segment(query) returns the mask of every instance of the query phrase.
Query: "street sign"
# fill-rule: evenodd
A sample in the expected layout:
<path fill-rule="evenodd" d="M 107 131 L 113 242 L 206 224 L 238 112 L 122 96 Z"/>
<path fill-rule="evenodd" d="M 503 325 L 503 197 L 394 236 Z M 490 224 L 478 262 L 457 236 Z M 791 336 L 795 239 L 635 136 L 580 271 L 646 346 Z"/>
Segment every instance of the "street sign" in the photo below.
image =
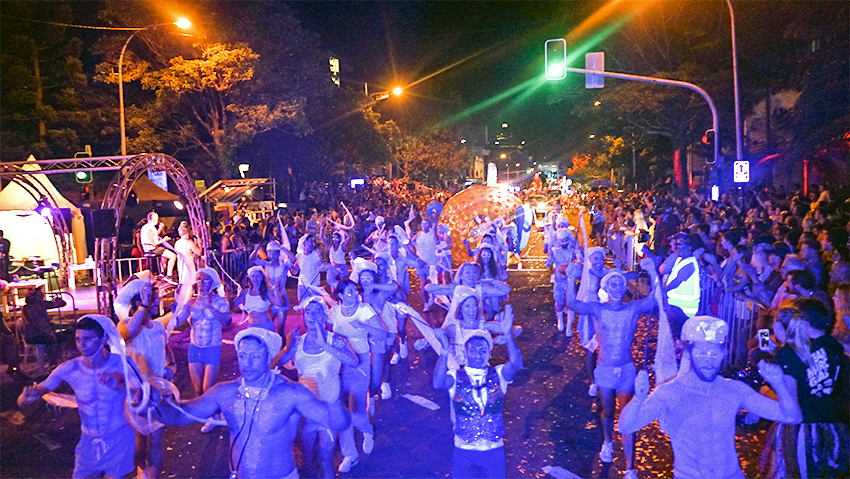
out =
<path fill-rule="evenodd" d="M 168 191 L 168 187 L 167 174 L 164 170 L 160 170 L 148 169 L 147 174 L 148 178 L 157 186 L 165 191 Z"/>
<path fill-rule="evenodd" d="M 750 174 L 749 161 L 745 160 L 735 161 L 733 167 L 733 171 L 734 173 L 733 178 L 735 183 L 745 183 L 749 182 L 750 178 Z"/>
<path fill-rule="evenodd" d="M 590 70 L 604 72 L 604 52 L 590 52 L 585 54 L 585 69 Z M 584 77 L 586 81 L 585 86 L 586 89 L 598 89 L 604 87 L 604 77 L 599 75 L 594 75 L 588 74 Z"/>

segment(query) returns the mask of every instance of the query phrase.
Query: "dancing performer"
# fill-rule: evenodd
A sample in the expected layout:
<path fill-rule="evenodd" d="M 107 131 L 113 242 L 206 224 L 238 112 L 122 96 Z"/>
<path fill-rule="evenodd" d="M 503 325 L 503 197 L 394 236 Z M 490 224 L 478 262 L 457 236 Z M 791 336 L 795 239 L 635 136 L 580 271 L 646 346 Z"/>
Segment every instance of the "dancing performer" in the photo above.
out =
<path fill-rule="evenodd" d="M 438 279 L 441 284 L 446 284 L 451 282 L 452 272 L 452 253 L 453 241 L 451 237 L 451 232 L 448 226 L 443 223 L 438 223 L 436 230 L 436 234 L 438 241 L 436 248 L 436 264 Z"/>
<path fill-rule="evenodd" d="M 203 254 L 201 249 L 195 241 L 192 235 L 192 231 L 187 222 L 182 221 L 178 228 L 178 233 L 180 237 L 175 243 L 174 248 L 177 254 L 178 282 L 182 284 L 195 281 L 195 276 L 196 270 L 195 263 L 195 259 Z"/>
<path fill-rule="evenodd" d="M 168 338 L 165 328 L 161 322 L 152 319 L 152 311 L 158 311 L 159 297 L 150 279 L 144 278 L 131 281 L 120 290 L 115 302 L 115 310 L 120 320 L 117 326 L 120 335 L 126 342 L 126 353 L 134 360 L 143 376 L 149 379 L 153 377 L 170 381 L 176 373 L 176 365 L 173 353 L 168 343 Z M 139 478 L 158 478 L 163 469 L 163 455 L 162 440 L 164 428 L 160 422 L 146 435 L 136 431 L 136 443 L 135 462 Z"/>
<path fill-rule="evenodd" d="M 563 272 L 563 267 L 567 267 L 574 263 L 576 254 L 577 243 L 574 234 L 566 229 L 558 229 L 556 233 L 558 244 L 550 249 L 545 265 L 546 268 L 553 267 L 555 268 L 553 292 L 558 331 L 565 331 L 564 316 L 564 311 L 566 304 L 566 294 L 569 286 L 567 277 Z M 566 337 L 572 337 L 573 333 L 572 329 L 573 325 L 574 315 L 570 314 L 566 326 Z"/>
<path fill-rule="evenodd" d="M 387 357 L 387 350 L 391 350 L 398 332 L 397 327 L 396 313 L 389 301 L 399 289 L 397 282 L 381 283 L 377 281 L 377 264 L 374 269 L 361 269 L 358 275 L 360 287 L 363 295 L 363 301 L 371 305 L 376 312 L 386 332 L 386 338 L 383 344 L 372 344 L 372 374 L 371 378 L 372 394 L 376 393 L 375 389 L 379 387 L 381 399 L 386 400 L 393 396 L 389 382 L 389 357 Z M 386 262 L 386 253 L 379 253 L 380 261 Z"/>
<path fill-rule="evenodd" d="M 608 274 L 601 280 L 601 286 L 607 294 L 609 300 L 605 303 L 576 301 L 575 281 L 578 277 L 578 268 L 574 265 L 567 271 L 571 280 L 568 295 L 567 305 L 579 314 L 589 315 L 592 319 L 596 337 L 599 344 L 598 363 L 594 371 L 594 382 L 599 388 L 603 406 L 603 423 L 604 441 L 600 454 L 601 461 L 605 463 L 613 463 L 613 440 L 614 412 L 617 400 L 623 406 L 630 400 L 634 392 L 634 380 L 637 371 L 633 361 L 631 348 L 639 315 L 650 313 L 657 303 L 652 293 L 639 300 L 623 303 L 623 299 L 627 290 L 627 281 L 621 272 L 614 271 Z M 636 479 L 634 468 L 634 442 L 632 434 L 623 434 L 622 439 L 626 460 L 626 478 Z M 658 287 L 658 279 L 650 259 L 643 259 L 644 267 L 648 269 L 652 282 L 650 288 Z"/>
<path fill-rule="evenodd" d="M 196 396 L 200 396 L 212 387 L 216 380 L 221 360 L 222 328 L 230 324 L 232 319 L 228 303 L 224 296 L 224 290 L 217 272 L 211 268 L 203 268 L 197 272 L 198 296 L 188 301 L 184 307 L 178 312 L 174 321 L 175 328 L 188 319 L 191 325 L 190 334 L 190 343 L 188 351 L 188 364 L 191 379 Z M 214 426 L 210 422 L 202 427 L 202 431 L 209 432 Z"/>
<path fill-rule="evenodd" d="M 274 478 L 295 479 L 299 477 L 293 452 L 293 445 L 301 417 L 334 431 L 344 429 L 348 422 L 347 413 L 339 401 L 328 403 L 321 401 L 308 388 L 273 373 L 270 369 L 270 364 L 280 351 L 282 340 L 278 334 L 264 329 L 251 327 L 239 332 L 234 339 L 241 379 L 219 383 L 199 397 L 181 405 L 182 410 L 194 416 L 204 418 L 222 412 L 230 432 L 229 464 L 232 478 Z M 167 401 L 156 395 L 156 415 L 159 420 L 170 425 L 187 425 L 193 420 Z"/>
<path fill-rule="evenodd" d="M 758 363 L 759 372 L 777 394 L 778 401 L 763 396 L 744 383 L 718 376 L 726 353 L 724 346 L 729 328 L 724 320 L 707 316 L 697 316 L 686 320 L 680 338 L 686 342 L 686 354 L 682 361 L 685 369 L 675 378 L 658 386 L 649 394 L 650 384 L 646 370 L 640 372 L 635 380 L 635 396 L 622 410 L 618 423 L 618 431 L 622 434 L 631 434 L 657 420 L 670 439 L 674 455 L 674 477 L 679 478 L 744 478 L 735 447 L 736 419 L 739 410 L 743 409 L 773 421 L 798 425 L 802 419 L 802 414 L 780 366 L 768 364 L 763 360 Z"/>
<path fill-rule="evenodd" d="M 313 234 L 308 234 L 303 237 L 303 251 L 296 254 L 296 262 L 292 269 L 293 273 L 298 274 L 297 298 L 300 302 L 305 296 L 314 294 L 311 288 L 320 286 L 320 278 L 321 272 L 331 269 L 331 264 L 323 262 L 321 255 L 315 248 L 315 239 Z"/>
<path fill-rule="evenodd" d="M 374 221 L 376 230 L 371 233 L 363 243 L 366 244 L 371 245 L 371 249 L 377 252 L 386 252 L 389 248 L 389 232 L 385 227 L 385 220 L 383 216 L 377 216 Z"/>
<path fill-rule="evenodd" d="M 453 282 L 446 285 L 432 284 L 426 285 L 427 292 L 433 295 L 445 295 L 452 298 L 452 304 L 455 300 L 455 291 L 457 286 L 465 286 L 477 290 L 482 299 L 489 297 L 498 298 L 509 294 L 512 288 L 505 283 L 494 279 L 481 280 L 481 268 L 477 263 L 469 262 L 461 265 L 455 275 Z M 444 327 L 451 323 L 448 316 L 444 322 Z"/>
<path fill-rule="evenodd" d="M 501 269 L 497 263 L 494 251 L 497 251 L 497 248 L 487 243 L 482 243 L 478 249 L 474 262 L 478 264 L 481 272 L 481 281 L 497 281 L 502 282 L 506 279 L 503 275 L 506 271 Z M 501 297 L 488 296 L 483 300 L 484 312 L 488 320 L 492 320 L 501 308 Z"/>
<path fill-rule="evenodd" d="M 299 383 L 305 386 L 324 402 L 330 404 L 339 402 L 341 394 L 341 364 L 356 368 L 359 360 L 346 338 L 327 330 L 326 325 L 329 314 L 328 305 L 321 296 L 308 296 L 296 309 L 302 310 L 306 332 L 300 336 L 298 327 L 293 332 L 294 338 L 282 354 L 278 364 L 284 364 L 293 359 L 299 378 Z M 320 477 L 327 479 L 334 478 L 333 458 L 337 434 L 319 425 L 308 421 L 301 430 L 303 451 L 306 457 L 305 463 L 313 465 L 313 450 L 318 437 L 319 451 Z"/>
<path fill-rule="evenodd" d="M 465 346 L 466 340 L 476 334 L 482 335 L 492 343 L 492 336 L 502 332 L 502 325 L 497 322 L 486 320 L 480 298 L 476 290 L 463 286 L 458 286 L 455 290 L 454 300 L 447 316 L 452 318 L 447 327 L 435 329 L 435 336 L 439 337 L 443 333 L 447 336 L 450 346 L 449 369 L 456 369 L 466 365 Z"/>
<path fill-rule="evenodd" d="M 263 260 L 258 256 L 259 250 L 259 246 L 251 256 L 255 265 L 263 267 L 267 274 L 268 284 L 270 288 L 278 292 L 278 296 L 280 300 L 280 306 L 272 305 L 270 309 L 272 316 L 277 319 L 278 327 L 278 332 L 282 337 L 286 321 L 288 311 L 290 310 L 290 301 L 285 287 L 289 271 L 296 262 L 296 257 L 292 254 L 290 250 L 282 245 L 277 240 L 272 240 L 267 245 L 265 249 L 268 260 Z"/>
<path fill-rule="evenodd" d="M 484 335 L 476 334 L 468 338 L 464 344 L 467 365 L 458 370 L 452 370 L 447 367 L 449 346 L 447 338 L 443 335 L 440 339 L 443 351 L 436 364 L 433 380 L 434 389 L 448 390 L 454 413 L 453 419 L 454 447 L 452 458 L 452 478 L 503 478 L 507 476 L 504 443 L 505 426 L 504 421 L 504 401 L 508 386 L 523 367 L 522 354 L 510 334 L 506 334 L 509 362 L 493 367 L 489 365 L 493 344 Z M 509 331 L 513 323 L 513 312 L 509 305 L 505 309 L 503 321 Z"/>
<path fill-rule="evenodd" d="M 344 229 L 339 228 L 339 223 L 335 223 L 338 227 L 332 234 L 330 243 L 327 242 L 324 234 L 321 235 L 321 239 L 328 252 L 330 267 L 326 275 L 326 283 L 334 290 L 339 281 L 348 276 L 349 273 L 345 254 L 350 238 Z"/>
<path fill-rule="evenodd" d="M 411 287 L 408 269 L 420 267 L 424 263 L 418 258 L 410 245 L 408 236 L 400 226 L 396 226 L 389 240 L 390 248 L 389 252 L 394 262 L 389 266 L 389 270 L 394 272 L 394 279 L 399 283 L 406 298 L 409 298 Z"/>
<path fill-rule="evenodd" d="M 249 282 L 249 287 L 241 292 L 234 301 L 233 306 L 242 308 L 248 314 L 247 321 L 250 327 L 259 327 L 276 332 L 283 329 L 283 318 L 278 318 L 273 311 L 273 307 L 279 309 L 282 305 L 278 288 L 280 283 L 276 283 L 274 287 L 270 287 L 265 270 L 260 266 L 252 266 L 248 271 L 247 275 Z"/>
<path fill-rule="evenodd" d="M 25 407 L 66 382 L 74 392 L 80 417 L 82 434 L 75 450 L 75 461 L 73 478 L 78 479 L 93 477 L 122 477 L 134 471 L 135 432 L 124 413 L 124 407 L 127 394 L 123 373 L 124 367 L 120 356 L 104 349 L 108 339 L 105 328 L 117 335 L 114 325 L 107 317 L 87 314 L 77 321 L 75 335 L 77 348 L 81 356 L 62 363 L 40 384 L 25 387 L 17 400 L 19 407 Z M 129 376 L 136 387 L 135 376 Z M 134 369 L 132 360 L 128 359 Z"/>
<path fill-rule="evenodd" d="M 340 447 L 344 458 L 339 467 L 339 472 L 346 472 L 359 463 L 359 455 L 354 440 L 354 428 L 360 430 L 364 435 L 362 449 L 365 454 L 370 454 L 374 446 L 374 431 L 367 412 L 369 396 L 371 355 L 373 345 L 383 344 L 386 339 L 386 333 L 374 309 L 369 304 L 361 302 L 360 294 L 357 284 L 346 278 L 337 285 L 336 294 L 340 303 L 331 308 L 330 321 L 334 332 L 347 338 L 358 357 L 359 362 L 357 366 L 343 365 L 343 390 L 348 396 L 349 408 L 351 412 L 351 426 L 340 436 Z"/>
<path fill-rule="evenodd" d="M 436 233 L 430 218 L 426 217 L 421 218 L 420 231 L 413 235 L 410 229 L 410 224 L 415 217 L 415 212 L 413 206 L 411 206 L 409 217 L 405 224 L 408 236 L 412 237 L 411 242 L 416 251 L 416 255 L 426 264 L 416 269 L 416 274 L 419 279 L 424 308 L 427 313 L 433 305 L 434 300 L 426 290 L 426 286 L 430 284 L 438 284 L 437 277 L 437 238 Z"/>

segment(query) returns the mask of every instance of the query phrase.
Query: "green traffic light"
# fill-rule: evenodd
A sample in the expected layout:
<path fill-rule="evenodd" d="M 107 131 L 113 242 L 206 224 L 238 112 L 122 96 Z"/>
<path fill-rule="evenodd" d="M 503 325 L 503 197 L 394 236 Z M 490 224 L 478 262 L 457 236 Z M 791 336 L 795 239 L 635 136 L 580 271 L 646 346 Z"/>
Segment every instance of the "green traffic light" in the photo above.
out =
<path fill-rule="evenodd" d="M 548 80 L 563 80 L 566 76 L 566 43 L 564 39 L 558 38 L 545 41 L 545 55 L 544 59 L 545 67 L 545 78 Z"/>
<path fill-rule="evenodd" d="M 75 172 L 75 178 L 78 183 L 90 183 L 92 180 L 92 173 L 89 171 L 79 171 Z"/>

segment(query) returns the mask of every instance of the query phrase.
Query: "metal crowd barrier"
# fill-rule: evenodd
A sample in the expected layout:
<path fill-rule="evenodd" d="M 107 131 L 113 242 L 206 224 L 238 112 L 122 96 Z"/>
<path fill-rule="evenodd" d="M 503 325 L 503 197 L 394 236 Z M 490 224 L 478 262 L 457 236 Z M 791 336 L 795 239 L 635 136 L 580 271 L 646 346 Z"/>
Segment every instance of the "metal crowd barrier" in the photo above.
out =
<path fill-rule="evenodd" d="M 238 291 L 249 266 L 249 253 L 246 251 L 234 251 L 236 252 L 224 253 L 214 252 L 212 255 L 215 260 L 214 268 L 218 270 L 225 288 L 229 294 L 233 291 Z"/>
<path fill-rule="evenodd" d="M 121 283 L 134 274 L 147 269 L 146 257 L 138 258 L 132 257 L 134 258 L 124 258 L 116 259 L 116 269 L 118 276 L 117 281 Z"/>
<path fill-rule="evenodd" d="M 630 271 L 635 271 L 639 263 L 636 255 L 635 246 L 636 236 L 626 235 L 621 232 L 614 232 L 607 241 L 607 247 L 614 257 L 620 260 L 622 264 L 622 269 Z"/>
<path fill-rule="evenodd" d="M 755 335 L 756 320 L 760 312 L 764 310 L 765 306 L 743 294 L 734 295 L 728 294 L 724 296 L 724 300 L 721 318 L 725 320 L 729 326 L 729 335 L 726 347 L 726 359 L 728 364 L 734 367 L 742 367 L 746 365 L 747 357 L 747 351 L 746 342 Z"/>

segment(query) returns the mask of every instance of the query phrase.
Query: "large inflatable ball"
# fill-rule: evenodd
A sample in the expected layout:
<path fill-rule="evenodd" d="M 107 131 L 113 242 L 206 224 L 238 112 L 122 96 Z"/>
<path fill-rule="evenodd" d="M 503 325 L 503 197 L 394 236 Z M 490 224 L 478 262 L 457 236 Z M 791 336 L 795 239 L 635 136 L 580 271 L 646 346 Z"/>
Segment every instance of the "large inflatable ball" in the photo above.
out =
<path fill-rule="evenodd" d="M 492 220 L 502 218 L 512 221 L 517 217 L 518 207 L 524 216 L 517 223 L 530 224 L 530 213 L 526 214 L 521 201 L 513 194 L 494 187 L 482 185 L 473 185 L 452 196 L 445 205 L 441 217 L 441 222 L 445 223 L 451 228 L 453 244 L 452 255 L 455 268 L 470 259 L 463 241 L 467 238 L 474 247 L 478 237 L 475 219 L 476 214 L 483 218 L 488 217 Z M 527 232 L 524 245 L 521 238 L 518 242 L 523 249 L 528 245 Z"/>

